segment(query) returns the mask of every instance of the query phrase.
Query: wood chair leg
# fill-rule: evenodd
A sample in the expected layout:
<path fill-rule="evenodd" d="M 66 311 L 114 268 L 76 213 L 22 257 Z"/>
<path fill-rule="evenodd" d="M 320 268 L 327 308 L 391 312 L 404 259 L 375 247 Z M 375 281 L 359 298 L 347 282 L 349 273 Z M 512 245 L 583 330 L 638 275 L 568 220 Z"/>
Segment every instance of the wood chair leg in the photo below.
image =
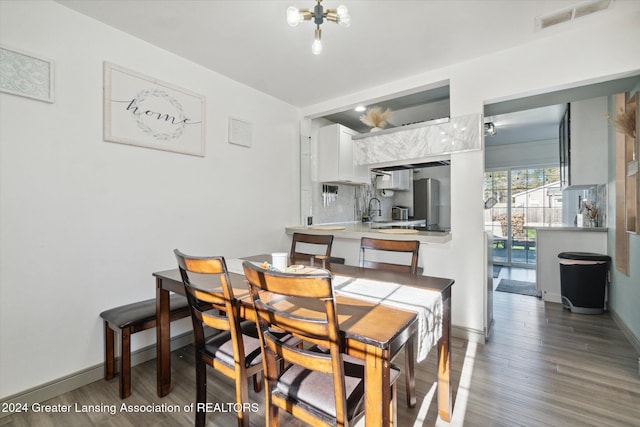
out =
<path fill-rule="evenodd" d="M 207 377 L 207 366 L 203 361 L 199 360 L 199 356 L 196 351 L 196 357 L 198 358 L 196 361 L 196 412 L 195 427 L 204 427 L 206 419 L 206 411 L 202 406 L 206 403 Z"/>
<path fill-rule="evenodd" d="M 115 339 L 115 335 L 113 329 L 111 329 L 107 321 L 104 321 L 104 339 L 105 357 L 104 376 L 105 380 L 110 380 L 114 378 L 115 374 L 115 351 L 114 347 Z"/>
<path fill-rule="evenodd" d="M 414 337 L 411 337 L 405 345 L 405 372 L 406 390 L 407 406 L 412 408 L 416 406 L 415 377 L 415 365 L 414 342 Z"/>
<path fill-rule="evenodd" d="M 390 410 L 390 416 L 392 423 L 393 427 L 398 427 L 398 421 L 397 398 L 397 382 L 392 385 L 391 395 Z"/>
<path fill-rule="evenodd" d="M 121 353 L 119 367 L 119 385 L 120 397 L 123 399 L 129 397 L 131 393 L 131 356 L 130 330 L 124 327 L 121 331 Z"/>
<path fill-rule="evenodd" d="M 261 373 L 257 373 L 253 375 L 253 384 L 254 392 L 258 393 L 262 391 L 262 382 L 263 384 Z"/>
<path fill-rule="evenodd" d="M 237 413 L 238 423 L 238 427 L 249 427 L 249 416 L 248 412 L 244 412 L 243 408 L 244 408 L 243 404 L 249 401 L 248 390 L 248 385 L 246 379 L 246 371 L 242 371 L 241 373 L 236 373 L 235 383 L 236 393 L 236 403 L 241 404 L 241 409 Z"/>

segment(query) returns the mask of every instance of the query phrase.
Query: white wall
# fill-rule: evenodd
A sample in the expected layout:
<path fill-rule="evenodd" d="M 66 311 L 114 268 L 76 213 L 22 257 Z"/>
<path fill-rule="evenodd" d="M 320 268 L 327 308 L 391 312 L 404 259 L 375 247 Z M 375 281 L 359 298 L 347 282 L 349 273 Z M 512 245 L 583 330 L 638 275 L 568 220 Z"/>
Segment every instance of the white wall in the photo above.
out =
<path fill-rule="evenodd" d="M 640 69 L 640 57 L 637 53 L 636 40 L 640 39 L 640 9 L 636 2 L 618 2 L 612 12 L 594 19 L 573 22 L 569 30 L 565 27 L 541 31 L 533 42 L 490 55 L 343 96 L 303 109 L 302 114 L 312 117 L 347 106 L 405 91 L 446 80 L 450 81 L 451 117 L 469 114 L 481 114 L 486 104 L 608 80 Z M 482 186 L 484 169 L 484 149 L 451 155 L 451 172 L 452 240 L 448 246 L 438 249 L 420 250 L 425 273 L 454 278 L 452 318 L 453 324 L 477 334 L 482 332 L 485 318 L 484 295 L 487 276 L 484 243 Z M 438 258 L 429 259 L 428 253 L 438 251 Z"/>
<path fill-rule="evenodd" d="M 172 251 L 175 247 L 192 254 L 218 254 L 230 257 L 288 249 L 285 226 L 299 222 L 299 113 L 297 109 L 50 1 L 0 1 L 0 38 L 5 45 L 52 58 L 56 65 L 56 101 L 52 104 L 0 93 L 0 339 L 0 399 L 103 362 L 101 311 L 116 305 L 154 297 L 156 288 L 151 272 L 177 267 Z M 102 63 L 106 60 L 206 96 L 206 157 L 202 158 L 102 141 Z M 253 149 L 227 144 L 227 116 L 241 117 L 253 124 Z M 154 331 L 134 335 L 133 350 L 155 342 Z M 174 335 L 190 329 L 187 318 L 173 329 Z"/>
<path fill-rule="evenodd" d="M 45 55 L 57 61 L 57 103 L 51 104 L 0 94 L 0 203 L 0 337 L 0 396 L 5 396 L 102 362 L 102 335 L 98 315 L 101 310 L 127 301 L 153 297 L 152 271 L 175 266 L 171 251 L 175 247 L 198 253 L 222 253 L 231 256 L 272 250 L 279 245 L 286 250 L 285 225 L 298 222 L 298 113 L 292 108 L 177 57 L 76 14 L 54 3 L 0 1 L 0 36 L 2 43 Z M 590 83 L 640 69 L 636 40 L 640 39 L 640 13 L 636 2 L 618 2 L 609 14 L 572 23 L 570 31 L 545 30 L 530 44 L 354 93 L 304 109 L 304 116 L 322 115 L 326 111 L 445 80 L 451 81 L 451 116 L 482 113 L 484 104 Z M 103 59 L 207 95 L 207 155 L 204 159 L 103 142 L 101 136 L 102 122 L 101 91 Z M 453 324 L 481 334 L 485 317 L 483 302 L 486 285 L 482 199 L 484 151 L 452 154 L 451 187 L 453 241 L 421 251 L 426 274 L 453 277 Z M 225 144 L 227 114 L 242 117 L 254 123 L 254 147 L 250 150 Z M 27 299 L 37 310 L 24 319 L 21 303 Z M 146 334 L 133 348 L 151 342 L 154 336 Z M 55 364 L 41 364 L 42 349 Z"/>

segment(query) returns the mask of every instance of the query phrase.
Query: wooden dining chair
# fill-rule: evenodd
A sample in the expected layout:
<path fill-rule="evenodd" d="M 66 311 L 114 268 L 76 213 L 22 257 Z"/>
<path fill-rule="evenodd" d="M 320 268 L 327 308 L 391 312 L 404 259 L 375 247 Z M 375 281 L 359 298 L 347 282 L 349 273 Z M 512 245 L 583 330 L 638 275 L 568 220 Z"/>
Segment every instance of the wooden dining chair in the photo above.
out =
<path fill-rule="evenodd" d="M 418 263 L 418 255 L 420 242 L 416 240 L 388 240 L 362 237 L 361 239 L 359 265 L 363 267 L 414 274 L 419 274 Z M 415 337 L 407 341 L 405 345 L 405 370 L 406 392 L 407 403 L 408 407 L 415 407 L 416 403 L 415 386 L 415 364 L 414 345 Z M 390 252 L 400 254 L 405 253 L 410 260 L 405 264 L 400 264 L 398 259 L 394 259 L 393 262 L 381 260 L 385 252 Z"/>
<path fill-rule="evenodd" d="M 292 242 L 289 254 L 290 262 L 299 261 L 308 261 L 313 255 L 319 261 L 323 259 L 333 263 L 339 263 L 344 264 L 344 259 L 342 258 L 331 257 L 331 253 L 334 236 L 332 235 L 319 235 L 300 233 L 294 232 L 292 236 Z"/>
<path fill-rule="evenodd" d="M 319 235 L 300 233 L 294 232 L 292 236 L 292 242 L 289 255 L 291 260 L 296 260 L 308 259 L 312 256 L 316 256 L 318 255 L 327 257 L 327 258 L 331 256 L 332 244 L 334 237 L 333 235 Z M 306 250 L 301 250 L 299 246 L 306 246 Z"/>
<path fill-rule="evenodd" d="M 246 261 L 243 266 L 256 312 L 263 354 L 265 378 L 266 427 L 279 426 L 279 409 L 283 410 L 312 426 L 348 426 L 357 421 L 364 413 L 364 362 L 342 353 L 339 327 L 330 271 L 319 269 L 317 274 L 303 274 L 272 272 Z M 307 344 L 302 348 L 287 344 L 271 333 L 271 328 L 281 329 L 303 340 Z M 391 409 L 392 419 L 396 418 L 396 398 L 395 384 L 400 371 L 391 368 Z M 281 310 L 276 304 L 285 297 L 294 297 L 301 312 L 297 313 L 288 302 Z M 289 363 L 285 372 L 278 373 L 276 362 L 277 354 Z M 315 351 L 314 346 L 322 346 L 329 351 Z"/>
<path fill-rule="evenodd" d="M 194 335 L 196 374 L 196 427 L 205 425 L 206 412 L 203 407 L 206 402 L 206 392 L 207 365 L 235 381 L 235 402 L 245 408 L 243 404 L 248 403 L 248 378 L 254 375 L 254 387 L 259 391 L 260 387 L 256 377 L 262 370 L 262 361 L 259 336 L 254 322 L 240 322 L 237 302 L 234 297 L 224 257 L 195 257 L 186 255 L 175 249 L 175 253 L 191 312 Z M 217 276 L 220 286 L 215 288 L 199 288 L 196 280 L 191 277 L 199 274 Z M 242 410 L 237 412 L 238 426 L 249 426 L 249 413 Z M 210 338 L 205 338 L 205 326 L 219 331 Z M 206 304 L 208 309 L 202 309 Z"/>
<path fill-rule="evenodd" d="M 362 267 L 414 274 L 418 274 L 418 255 L 420 242 L 416 240 L 392 240 L 380 239 L 361 237 L 359 264 Z M 380 260 L 380 256 L 384 256 L 384 252 L 403 253 L 410 255 L 410 262 L 400 264 L 396 259 L 394 262 Z M 374 255 L 375 257 L 369 255 Z"/>

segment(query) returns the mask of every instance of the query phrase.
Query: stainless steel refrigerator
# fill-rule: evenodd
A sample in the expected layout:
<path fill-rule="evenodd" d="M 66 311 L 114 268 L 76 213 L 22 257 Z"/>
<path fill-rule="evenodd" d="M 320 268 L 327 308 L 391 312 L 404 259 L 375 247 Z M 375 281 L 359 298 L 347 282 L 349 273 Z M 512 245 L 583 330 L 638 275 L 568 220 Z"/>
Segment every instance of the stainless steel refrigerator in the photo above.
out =
<path fill-rule="evenodd" d="M 426 178 L 413 181 L 414 213 L 414 219 L 426 219 L 426 226 L 437 226 L 439 221 L 439 181 L 432 178 Z"/>

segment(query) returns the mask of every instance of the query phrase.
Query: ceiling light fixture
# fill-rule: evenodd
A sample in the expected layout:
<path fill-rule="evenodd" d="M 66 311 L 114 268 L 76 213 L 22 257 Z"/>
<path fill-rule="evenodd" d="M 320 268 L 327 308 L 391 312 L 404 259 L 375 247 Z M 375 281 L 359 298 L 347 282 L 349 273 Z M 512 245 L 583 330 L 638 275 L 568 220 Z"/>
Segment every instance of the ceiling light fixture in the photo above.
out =
<path fill-rule="evenodd" d="M 490 122 L 486 123 L 485 122 L 484 127 L 485 135 L 495 136 L 497 132 L 494 123 Z"/>
<path fill-rule="evenodd" d="M 360 106 L 357 106 L 353 109 L 357 112 L 362 112 L 366 111 L 366 107 L 362 105 L 358 105 Z"/>
<path fill-rule="evenodd" d="M 341 5 L 334 9 L 324 9 L 321 3 L 323 0 L 315 0 L 317 3 L 313 10 L 306 8 L 299 9 L 295 7 L 291 6 L 287 9 L 286 15 L 288 24 L 293 27 L 297 26 L 300 22 L 313 20 L 316 25 L 314 40 L 312 47 L 312 53 L 316 55 L 320 54 L 322 50 L 321 33 L 320 25 L 326 20 L 336 23 L 344 27 L 349 27 L 351 24 L 351 17 L 346 6 Z"/>

